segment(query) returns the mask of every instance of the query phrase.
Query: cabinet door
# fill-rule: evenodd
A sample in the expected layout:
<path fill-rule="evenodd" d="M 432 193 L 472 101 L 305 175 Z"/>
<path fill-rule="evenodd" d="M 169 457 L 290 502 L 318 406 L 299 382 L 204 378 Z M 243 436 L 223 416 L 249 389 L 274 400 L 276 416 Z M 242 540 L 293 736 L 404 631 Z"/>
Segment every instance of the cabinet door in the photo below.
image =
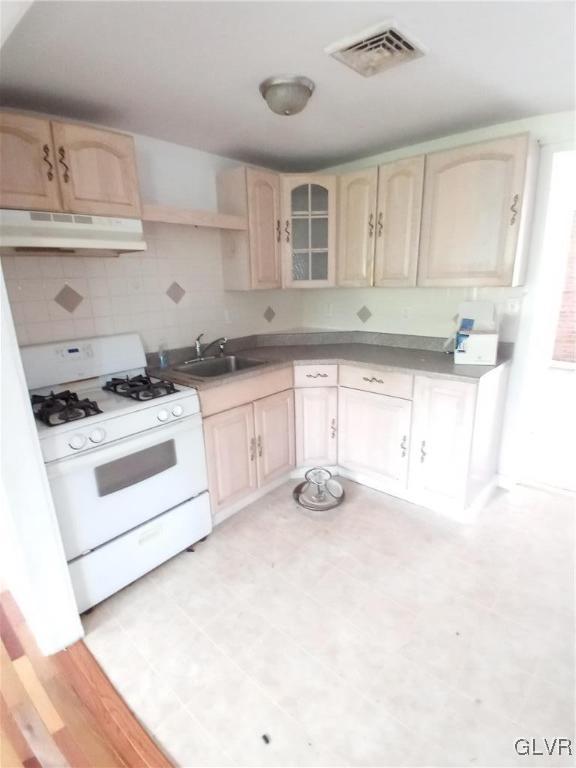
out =
<path fill-rule="evenodd" d="M 476 396 L 476 384 L 416 376 L 415 380 L 411 445 L 409 486 L 412 490 L 428 496 L 433 500 L 463 498 L 467 480 Z"/>
<path fill-rule="evenodd" d="M 296 449 L 297 465 L 307 467 L 333 465 L 337 464 L 337 387 L 316 387 L 314 388 L 299 388 L 295 390 L 296 434 Z"/>
<path fill-rule="evenodd" d="M 84 126 L 54 122 L 52 127 L 57 158 L 57 164 L 64 209 L 72 212 L 108 216 L 135 218 L 140 216 L 140 204 L 133 137 Z"/>
<path fill-rule="evenodd" d="M 251 287 L 255 289 L 281 288 L 280 247 L 281 228 L 280 217 L 280 176 L 274 173 L 252 169 L 247 169 L 248 224 L 249 228 L 251 277 Z"/>
<path fill-rule="evenodd" d="M 282 244 L 283 282 L 286 287 L 326 287 L 335 285 L 335 228 L 336 176 L 303 174 L 301 175 L 286 175 L 282 177 Z"/>
<path fill-rule="evenodd" d="M 527 156 L 529 144 L 527 134 L 429 155 L 426 160 L 426 177 L 424 189 L 418 284 L 424 286 L 444 285 L 503 286 L 512 284 L 523 197 Z"/>
<path fill-rule="evenodd" d="M 368 286 L 372 285 L 376 217 L 377 167 L 341 176 L 338 181 L 338 234 L 337 281 L 339 286 Z"/>
<path fill-rule="evenodd" d="M 424 174 L 424 155 L 380 166 L 378 180 L 378 205 L 376 229 L 374 284 L 378 286 L 416 286 Z"/>
<path fill-rule="evenodd" d="M 256 445 L 252 405 L 248 404 L 206 418 L 203 423 L 206 449 L 207 465 L 212 512 L 216 513 L 254 491 L 257 487 L 256 456 Z"/>
<path fill-rule="evenodd" d="M 294 410 L 294 390 L 288 390 L 259 400 L 254 403 L 254 413 L 257 447 L 258 484 L 263 486 L 289 472 L 295 465 Z"/>
<path fill-rule="evenodd" d="M 0 113 L 0 208 L 57 211 L 62 210 L 58 186 L 50 122 L 42 119 L 8 113 Z"/>
<path fill-rule="evenodd" d="M 408 461 L 408 444 L 410 429 L 411 402 L 407 400 L 344 388 L 339 389 L 339 433 L 338 444 L 339 463 L 342 467 L 361 473 L 365 472 L 378 475 L 401 487 L 406 485 Z"/>

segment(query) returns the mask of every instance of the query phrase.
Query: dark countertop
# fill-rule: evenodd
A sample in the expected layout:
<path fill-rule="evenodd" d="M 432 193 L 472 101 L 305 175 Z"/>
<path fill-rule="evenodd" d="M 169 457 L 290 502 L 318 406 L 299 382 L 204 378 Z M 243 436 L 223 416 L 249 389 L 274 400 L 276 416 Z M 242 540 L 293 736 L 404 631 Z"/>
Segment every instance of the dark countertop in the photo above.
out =
<path fill-rule="evenodd" d="M 196 379 L 185 373 L 177 372 L 170 367 L 163 369 L 156 368 L 151 360 L 149 370 L 151 375 L 169 379 L 181 384 L 203 390 L 293 365 L 336 364 L 350 364 L 384 370 L 391 370 L 414 374 L 423 374 L 456 380 L 477 381 L 483 376 L 509 360 L 511 351 L 504 348 L 497 364 L 493 366 L 467 365 L 454 365 L 453 356 L 437 349 L 409 348 L 378 343 L 345 342 L 340 333 L 338 343 L 310 343 L 298 344 L 288 343 L 298 339 L 296 333 L 266 337 L 262 336 L 231 340 L 228 352 L 242 357 L 265 361 L 263 365 L 204 380 Z M 172 364 L 176 364 L 187 358 L 175 352 L 175 357 L 181 357 Z M 317 341 L 308 335 L 307 341 Z"/>

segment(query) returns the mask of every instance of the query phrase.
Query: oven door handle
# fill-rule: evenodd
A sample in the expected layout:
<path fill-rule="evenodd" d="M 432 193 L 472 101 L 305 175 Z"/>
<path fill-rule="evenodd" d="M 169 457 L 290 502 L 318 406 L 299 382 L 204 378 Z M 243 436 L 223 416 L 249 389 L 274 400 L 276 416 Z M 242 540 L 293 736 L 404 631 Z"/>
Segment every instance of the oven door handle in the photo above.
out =
<path fill-rule="evenodd" d="M 202 439 L 202 421 L 201 414 L 197 413 L 155 428 L 108 443 L 100 444 L 92 448 L 46 464 L 48 479 L 66 475 L 83 469 L 87 467 L 97 467 L 169 440 L 177 437 L 185 432 L 200 431 L 200 439 Z"/>

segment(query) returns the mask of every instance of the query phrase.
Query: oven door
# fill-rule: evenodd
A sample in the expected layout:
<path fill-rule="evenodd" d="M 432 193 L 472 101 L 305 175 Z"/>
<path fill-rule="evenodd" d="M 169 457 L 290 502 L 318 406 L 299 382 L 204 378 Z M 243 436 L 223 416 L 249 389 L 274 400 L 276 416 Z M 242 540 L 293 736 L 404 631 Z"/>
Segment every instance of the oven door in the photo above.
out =
<path fill-rule="evenodd" d="M 89 452 L 47 464 L 47 471 L 66 554 L 68 561 L 87 552 L 154 517 L 207 490 L 207 481 L 201 415 L 197 414 L 183 420 L 150 430 Z"/>

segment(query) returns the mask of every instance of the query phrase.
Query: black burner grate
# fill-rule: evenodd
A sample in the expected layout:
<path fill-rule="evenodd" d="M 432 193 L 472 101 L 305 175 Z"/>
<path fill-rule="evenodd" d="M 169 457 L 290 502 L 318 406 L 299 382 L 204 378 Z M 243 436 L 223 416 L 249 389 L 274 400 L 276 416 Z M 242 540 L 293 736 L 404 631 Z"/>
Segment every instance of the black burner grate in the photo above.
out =
<path fill-rule="evenodd" d="M 103 389 L 119 395 L 141 401 L 152 399 L 175 393 L 178 391 L 172 382 L 161 380 L 153 381 L 150 377 L 143 375 L 138 375 L 133 377 L 128 377 L 123 378 L 115 377 L 109 380 L 103 387 Z"/>
<path fill-rule="evenodd" d="M 41 421 L 48 426 L 55 426 L 102 413 L 97 403 L 86 398 L 81 400 L 76 393 L 67 390 L 59 393 L 51 392 L 48 396 L 32 395 L 31 400 L 33 411 L 37 419 Z"/>

